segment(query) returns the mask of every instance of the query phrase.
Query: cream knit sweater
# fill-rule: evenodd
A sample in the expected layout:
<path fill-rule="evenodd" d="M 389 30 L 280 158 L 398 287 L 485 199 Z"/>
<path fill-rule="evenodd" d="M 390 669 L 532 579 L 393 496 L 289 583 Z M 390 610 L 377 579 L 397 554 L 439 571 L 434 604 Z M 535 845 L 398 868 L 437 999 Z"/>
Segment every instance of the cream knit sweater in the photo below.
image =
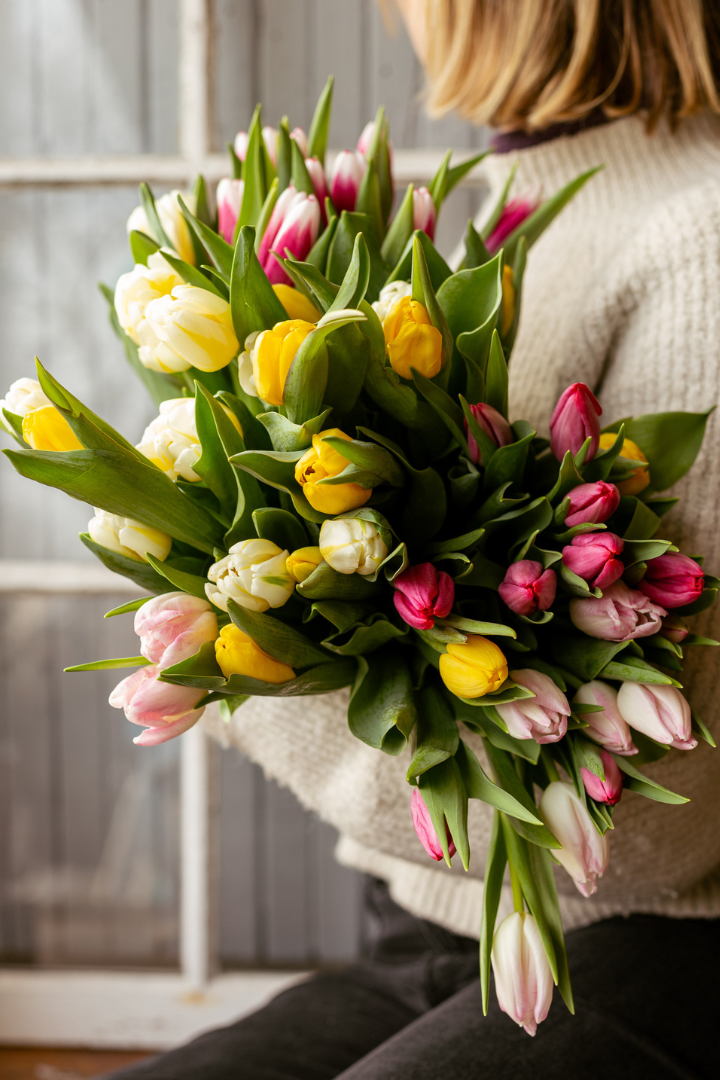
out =
<path fill-rule="evenodd" d="M 546 196 L 592 165 L 606 165 L 554 223 L 531 252 L 524 287 L 522 326 L 511 362 L 511 408 L 514 418 L 525 417 L 544 434 L 557 396 L 571 381 L 585 381 L 600 396 L 606 420 L 670 409 L 701 411 L 720 401 L 720 120 L 703 116 L 685 121 L 674 136 L 664 129 L 647 138 L 640 119 L 631 118 L 487 161 L 492 202 L 515 159 L 519 163 L 515 191 L 540 183 Z M 208 709 L 206 724 L 223 742 L 235 744 L 343 834 L 337 853 L 341 861 L 386 879 L 396 900 L 407 909 L 464 935 L 479 936 L 483 865 L 491 818 L 489 808 L 473 799 L 470 810 L 471 872 L 429 862 L 412 829 L 404 762 L 361 744 L 348 731 L 345 715 L 347 691 L 323 697 L 284 700 L 253 699 L 237 711 L 229 727 Z M 628 792 L 616 811 L 609 868 L 594 899 L 582 900 L 562 870 L 556 872 L 566 930 L 618 913 L 640 911 L 679 916 L 720 916 L 720 754 L 703 743 L 692 753 L 673 752 L 647 771 L 692 800 L 685 806 L 666 806 Z M 703 552 L 710 572 L 720 572 L 720 413 L 712 416 L 702 452 L 691 474 L 677 486 L 682 508 L 665 518 L 665 531 L 688 553 Z M 709 726 L 720 736 L 715 684 L 720 668 L 717 653 L 692 649 L 685 683 L 692 703 Z M 720 638 L 720 612 L 695 619 L 697 632 Z"/>

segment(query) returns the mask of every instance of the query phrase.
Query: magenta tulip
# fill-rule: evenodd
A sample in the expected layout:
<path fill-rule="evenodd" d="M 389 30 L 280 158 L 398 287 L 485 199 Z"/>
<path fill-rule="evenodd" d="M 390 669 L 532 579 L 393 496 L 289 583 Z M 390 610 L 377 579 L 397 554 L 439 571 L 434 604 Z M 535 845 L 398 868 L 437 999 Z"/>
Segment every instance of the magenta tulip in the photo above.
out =
<path fill-rule="evenodd" d="M 395 588 L 393 599 L 396 609 L 405 622 L 417 629 L 428 630 L 432 628 L 436 618 L 445 618 L 452 610 L 455 589 L 453 579 L 445 571 L 437 571 L 433 563 L 427 562 L 410 567 L 395 578 L 393 583 Z"/>
<path fill-rule="evenodd" d="M 624 549 L 624 540 L 610 532 L 583 533 L 574 537 L 570 545 L 564 547 L 562 555 L 563 562 L 570 571 L 583 579 L 593 588 L 606 589 L 619 579 L 624 571 L 624 565 L 618 557 Z"/>
<path fill-rule="evenodd" d="M 701 595 L 704 585 L 704 572 L 697 562 L 683 554 L 669 552 L 647 562 L 647 571 L 637 587 L 647 596 L 656 603 L 668 609 L 680 607 L 694 602 Z"/>
<path fill-rule="evenodd" d="M 160 668 L 154 664 L 139 669 L 119 683 L 110 695 L 109 702 L 112 707 L 123 709 L 127 718 L 130 722 L 147 728 L 133 740 L 139 746 L 153 746 L 165 742 L 186 731 L 198 721 L 205 707 L 197 708 L 198 701 L 207 694 L 205 690 L 182 686 L 176 686 L 158 679 Z"/>
<path fill-rule="evenodd" d="M 542 563 L 532 560 L 521 560 L 509 566 L 504 580 L 498 589 L 501 599 L 515 613 L 527 617 L 539 611 L 547 611 L 555 600 L 557 584 L 556 573 L 551 569 L 543 570 Z"/>
<path fill-rule="evenodd" d="M 354 211 L 358 195 L 367 167 L 366 158 L 360 152 L 349 150 L 343 150 L 337 156 L 333 164 L 330 181 L 330 194 L 336 210 L 340 214 L 343 210 Z"/>
<path fill-rule="evenodd" d="M 414 788 L 411 797 L 411 812 L 414 829 L 424 849 L 433 860 L 438 861 L 443 859 L 442 847 L 432 822 L 430 814 L 418 788 Z M 456 850 L 449 828 L 446 821 L 446 831 L 450 859 L 455 854 Z"/>
<path fill-rule="evenodd" d="M 620 493 L 616 485 L 601 480 L 593 483 L 581 484 L 571 490 L 568 496 L 568 511 L 564 524 L 568 529 L 580 524 L 591 523 L 601 524 L 605 523 L 618 507 L 620 499 Z"/>
<path fill-rule="evenodd" d="M 538 1024 L 546 1018 L 552 1002 L 553 990 L 553 978 L 541 936 L 534 917 L 529 913 L 516 911 L 507 916 L 500 924 L 494 935 L 491 958 L 499 1007 L 531 1036 L 536 1034 Z"/>
<path fill-rule="evenodd" d="M 273 250 L 284 257 L 287 248 L 296 259 L 304 260 L 318 237 L 320 226 L 320 207 L 316 197 L 302 192 L 297 192 L 291 185 L 279 197 L 272 213 L 258 250 L 258 258 L 272 284 L 291 284 L 290 279 L 273 255 Z"/>
<path fill-rule="evenodd" d="M 587 439 L 591 439 L 587 460 L 591 459 L 597 451 L 600 437 L 599 417 L 602 413 L 602 408 L 586 384 L 578 382 L 573 384 L 565 390 L 558 401 L 550 420 L 550 441 L 552 453 L 561 462 L 568 451 L 576 455 Z"/>
<path fill-rule="evenodd" d="M 218 635 L 217 619 L 210 603 L 200 598 L 181 592 L 171 592 L 154 597 L 143 605 L 135 615 L 134 628 L 141 640 L 140 652 L 149 660 L 163 670 L 196 654 L 204 643 L 215 641 Z"/>
<path fill-rule="evenodd" d="M 308 138 L 304 130 L 300 127 L 295 127 L 290 133 L 290 139 L 297 143 L 297 145 L 304 159 L 307 159 L 309 155 L 309 149 Z"/>
<path fill-rule="evenodd" d="M 434 239 L 437 214 L 435 203 L 427 187 L 415 188 L 413 192 L 413 226 L 415 230 L 420 230 L 426 233 L 430 240 Z"/>
<path fill-rule="evenodd" d="M 241 207 L 244 189 L 244 181 L 235 179 L 223 178 L 218 185 L 216 195 L 218 214 L 218 230 L 229 245 L 233 243 L 235 228 Z"/>
<path fill-rule="evenodd" d="M 277 167 L 277 150 L 278 134 L 277 129 L 270 126 L 265 126 L 262 130 L 263 139 L 267 153 L 274 167 Z M 234 142 L 234 150 L 235 154 L 240 161 L 244 162 L 246 158 L 249 139 L 248 133 L 244 131 L 240 131 L 236 136 Z"/>
<path fill-rule="evenodd" d="M 325 209 L 325 200 L 328 193 L 327 183 L 323 166 L 317 157 L 306 158 L 305 164 L 313 184 L 314 191 L 319 203 L 323 222 L 327 221 Z"/>
<path fill-rule="evenodd" d="M 504 208 L 497 223 L 490 234 L 486 242 L 487 249 L 492 255 L 503 246 L 503 241 L 531 215 L 538 209 L 541 200 L 540 190 L 528 192 L 508 202 Z"/>
<path fill-rule="evenodd" d="M 515 438 L 508 422 L 494 407 L 484 403 L 479 403 L 468 406 L 472 415 L 482 430 L 497 447 L 508 445 L 514 442 Z M 483 465 L 482 456 L 476 441 L 465 420 L 465 428 L 471 460 L 477 464 Z"/>
<path fill-rule="evenodd" d="M 532 692 L 534 697 L 495 706 L 510 735 L 521 740 L 533 739 L 540 744 L 553 743 L 559 741 L 567 732 L 567 719 L 571 711 L 567 698 L 548 675 L 533 669 L 520 669 L 509 672 L 513 682 Z"/>
<path fill-rule="evenodd" d="M 667 613 L 665 609 L 655 604 L 641 592 L 630 589 L 623 581 L 619 580 L 605 590 L 601 598 L 590 597 L 586 599 L 576 598 L 571 601 L 569 607 L 570 618 L 577 628 L 592 637 L 613 641 L 623 641 L 653 635 L 661 629 L 662 619 Z"/>
<path fill-rule="evenodd" d="M 678 616 L 667 616 L 662 623 L 661 635 L 667 639 L 678 645 L 682 643 L 688 635 L 689 629 L 684 620 Z"/>
<path fill-rule="evenodd" d="M 357 151 L 367 158 L 372 143 L 375 136 L 376 123 L 373 119 L 366 124 L 358 140 L 356 147 Z M 388 138 L 387 146 L 390 159 L 392 163 L 392 142 Z"/>
<path fill-rule="evenodd" d="M 588 737 L 610 752 L 623 756 L 631 756 L 638 752 L 632 741 L 632 733 L 629 726 L 620 713 L 617 704 L 617 692 L 611 685 L 599 680 L 594 680 L 581 686 L 575 694 L 574 702 L 602 707 L 602 712 L 582 712 L 582 718 L 589 726 L 582 732 Z"/>
<path fill-rule="evenodd" d="M 680 691 L 674 686 L 643 684 L 626 681 L 622 683 L 618 695 L 618 708 L 629 725 L 657 742 L 679 750 L 691 750 L 697 746 L 697 740 L 692 733 L 692 716 L 689 704 Z"/>
<path fill-rule="evenodd" d="M 603 766 L 604 776 L 602 780 L 596 774 L 586 767 L 581 767 L 580 771 L 582 780 L 587 794 L 597 802 L 613 805 L 620 801 L 623 789 L 622 773 L 610 753 L 603 749 L 600 753 Z"/>

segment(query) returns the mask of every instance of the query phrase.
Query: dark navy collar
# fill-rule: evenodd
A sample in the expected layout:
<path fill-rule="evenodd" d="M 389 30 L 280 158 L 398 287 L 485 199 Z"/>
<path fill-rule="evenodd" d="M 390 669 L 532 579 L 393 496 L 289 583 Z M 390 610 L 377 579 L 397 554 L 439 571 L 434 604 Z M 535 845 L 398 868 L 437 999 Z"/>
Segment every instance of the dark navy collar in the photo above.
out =
<path fill-rule="evenodd" d="M 560 123 L 538 131 L 528 132 L 522 130 L 502 131 L 497 132 L 492 139 L 490 144 L 496 153 L 507 153 L 527 149 L 563 136 L 571 136 L 592 128 L 612 122 L 601 110 L 597 109 L 580 120 L 566 123 Z"/>

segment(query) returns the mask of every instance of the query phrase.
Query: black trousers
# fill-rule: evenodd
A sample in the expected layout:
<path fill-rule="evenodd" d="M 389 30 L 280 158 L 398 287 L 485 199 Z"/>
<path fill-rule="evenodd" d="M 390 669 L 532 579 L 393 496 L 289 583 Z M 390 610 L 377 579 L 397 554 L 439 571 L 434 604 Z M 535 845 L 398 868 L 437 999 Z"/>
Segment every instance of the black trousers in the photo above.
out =
<path fill-rule="evenodd" d="M 570 1016 L 558 994 L 533 1040 L 500 1011 L 493 998 L 488 1017 L 482 1016 L 476 943 L 404 914 L 380 894 L 383 931 L 370 959 L 339 972 L 320 974 L 282 993 L 265 1008 L 225 1028 L 205 1034 L 185 1046 L 111 1075 L 114 1080 L 470 1080 L 719 1080 L 720 1074 L 720 920 L 675 920 L 653 916 L 614 918 L 568 934 L 567 947 L 576 1004 L 576 1017 Z"/>

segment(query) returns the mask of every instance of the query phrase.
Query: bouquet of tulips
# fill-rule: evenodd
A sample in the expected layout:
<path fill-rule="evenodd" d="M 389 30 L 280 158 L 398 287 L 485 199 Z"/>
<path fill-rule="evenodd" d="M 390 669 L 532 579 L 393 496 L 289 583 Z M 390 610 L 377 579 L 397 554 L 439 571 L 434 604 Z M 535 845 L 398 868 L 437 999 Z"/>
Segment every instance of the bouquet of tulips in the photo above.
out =
<path fill-rule="evenodd" d="M 585 174 L 544 202 L 502 196 L 481 233 L 469 224 L 462 267 L 454 273 L 432 244 L 436 217 L 447 194 L 479 158 L 451 167 L 449 154 L 428 189 L 409 187 L 393 217 L 392 148 L 382 109 L 354 150 L 340 153 L 326 176 L 325 156 L 333 82 L 327 83 L 308 135 L 283 120 L 278 129 L 263 128 L 259 108 L 232 150 L 233 177 L 220 182 L 213 214 L 202 177 L 191 195 L 152 196 L 147 186 L 128 226 L 135 267 L 107 291 L 116 332 L 160 411 L 135 447 L 38 365 L 38 381 L 20 379 L 3 401 L 4 424 L 22 447 L 5 452 L 20 473 L 96 508 L 83 542 L 105 565 L 137 582 L 144 595 L 108 614 L 134 613 L 141 655 L 82 664 L 70 670 L 134 667 L 110 698 L 143 731 L 135 742 L 153 746 L 189 729 L 213 701 L 227 720 L 250 696 L 314 695 L 351 687 L 347 721 L 354 736 L 390 756 L 403 754 L 416 833 L 431 859 L 469 863 L 468 799 L 479 799 L 494 808 L 494 828 L 486 857 L 480 968 L 485 1006 L 492 964 L 500 1006 L 531 1034 L 547 1013 L 554 982 L 573 1009 L 553 862 L 589 897 L 607 867 L 614 806 L 626 791 L 665 803 L 686 801 L 641 772 L 642 765 L 712 738 L 680 692 L 684 647 L 713 643 L 690 633 L 684 619 L 713 603 L 720 583 L 656 532 L 675 499 L 665 494 L 693 464 L 708 415 L 666 412 L 600 426 L 601 407 L 586 385 L 575 383 L 558 400 L 547 439 L 522 420 L 508 420 L 508 360 L 516 334 L 527 249 L 591 174 Z M 516 910 L 495 930 L 501 887 L 508 865 Z"/>

